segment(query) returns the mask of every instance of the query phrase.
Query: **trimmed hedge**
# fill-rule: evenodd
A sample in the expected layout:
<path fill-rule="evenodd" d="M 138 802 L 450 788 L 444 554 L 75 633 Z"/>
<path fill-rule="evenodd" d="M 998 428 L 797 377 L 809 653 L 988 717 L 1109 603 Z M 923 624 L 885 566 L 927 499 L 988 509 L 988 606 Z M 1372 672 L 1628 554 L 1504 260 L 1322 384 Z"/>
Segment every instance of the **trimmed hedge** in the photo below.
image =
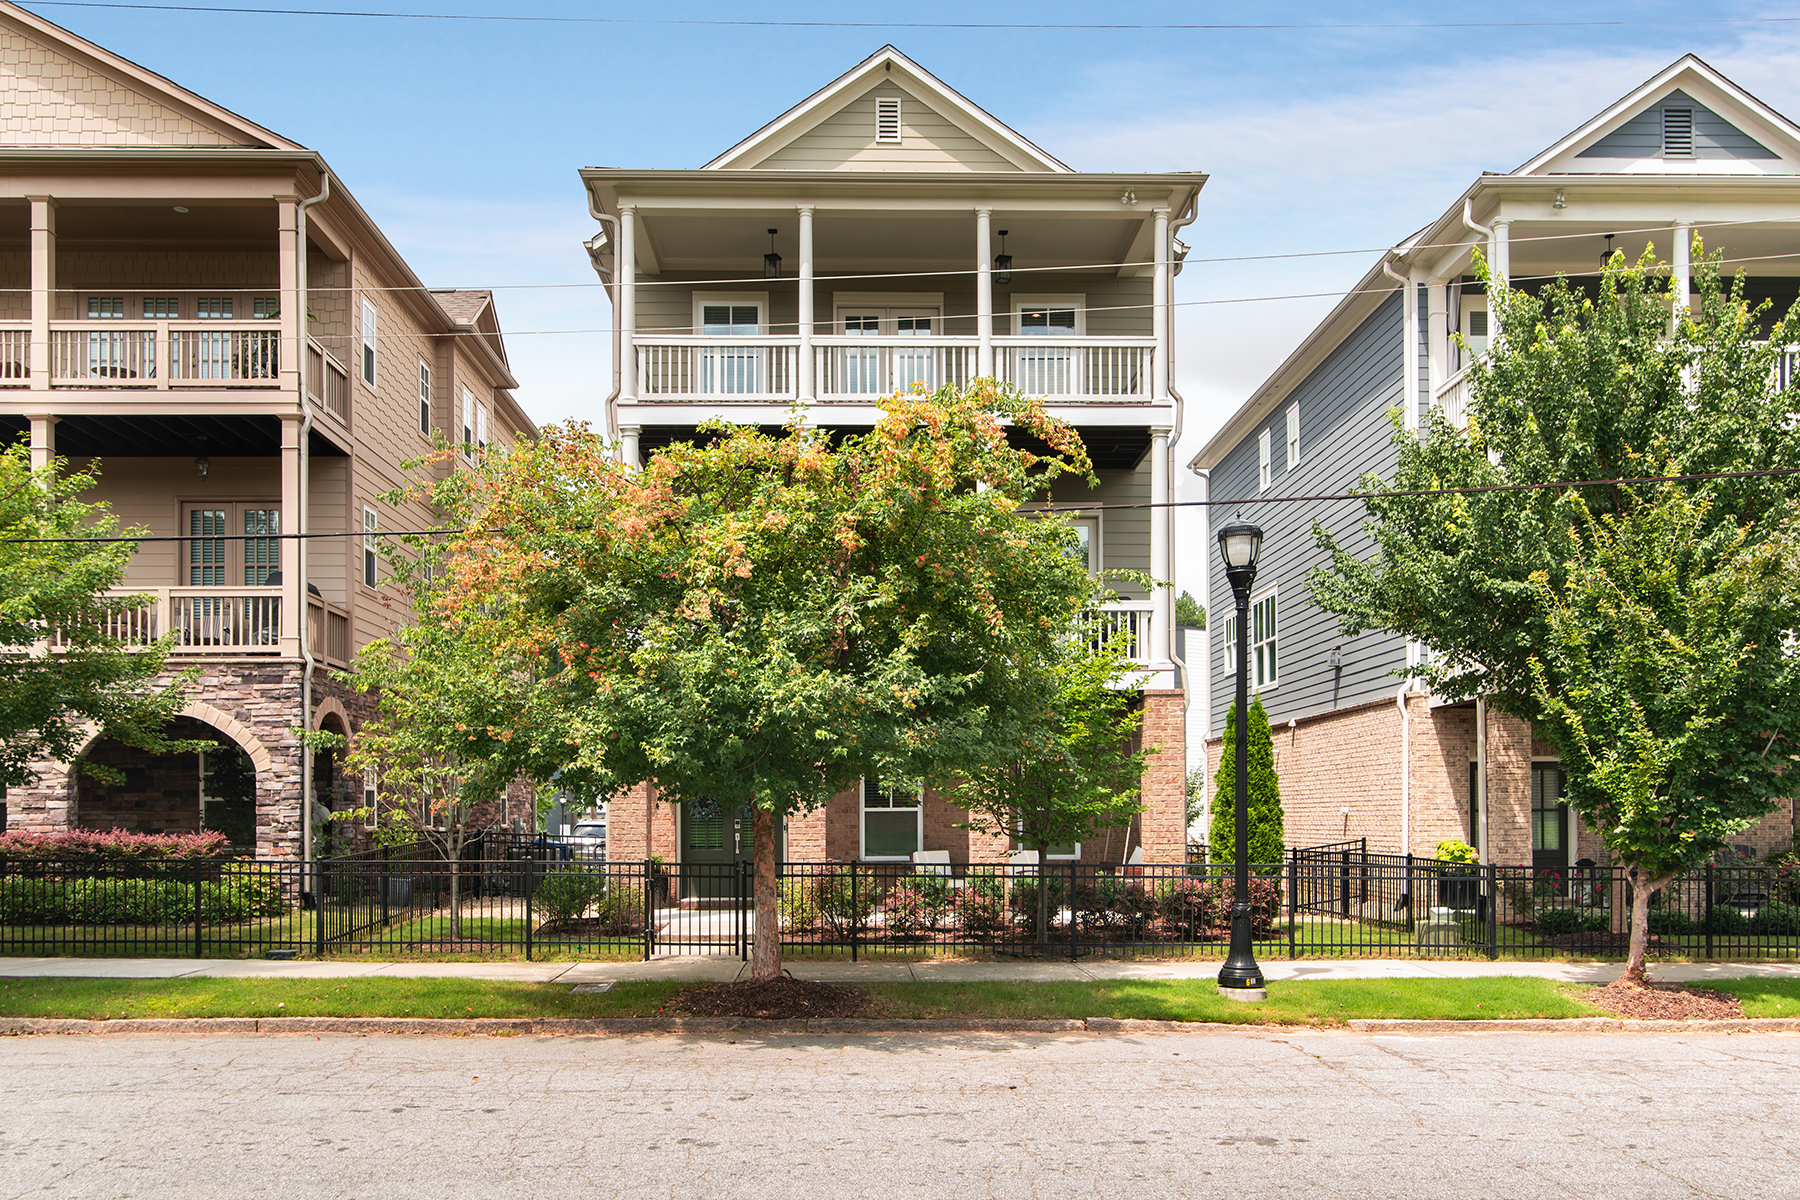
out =
<path fill-rule="evenodd" d="M 19 925 L 64 924 L 105 924 L 150 925 L 186 923 L 194 919 L 195 886 L 191 881 L 164 879 L 104 878 L 10 878 L 0 879 L 0 924 Z M 278 876 L 203 882 L 199 885 L 202 922 L 230 923 L 284 915 L 290 908 Z"/>
<path fill-rule="evenodd" d="M 228 838 L 219 830 L 187 834 L 145 834 L 114 831 L 73 830 L 64 832 L 44 833 L 17 831 L 0 834 L 0 859 L 14 864 L 105 865 L 138 862 L 196 862 L 228 857 L 231 847 Z"/>

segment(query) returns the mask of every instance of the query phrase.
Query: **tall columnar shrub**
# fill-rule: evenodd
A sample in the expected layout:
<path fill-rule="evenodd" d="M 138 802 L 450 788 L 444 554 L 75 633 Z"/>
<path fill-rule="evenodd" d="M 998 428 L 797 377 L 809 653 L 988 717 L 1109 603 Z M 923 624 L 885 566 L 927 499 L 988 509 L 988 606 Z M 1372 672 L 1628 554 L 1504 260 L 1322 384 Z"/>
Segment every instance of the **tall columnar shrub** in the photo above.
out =
<path fill-rule="evenodd" d="M 1280 864 L 1285 856 L 1284 821 L 1278 777 L 1274 768 L 1272 738 L 1265 709 L 1259 696 L 1253 700 L 1248 713 L 1248 800 L 1249 862 L 1254 865 Z M 1236 708 L 1234 703 L 1228 710 L 1220 765 L 1215 779 L 1209 847 L 1213 861 L 1230 862 L 1235 856 L 1236 740 Z"/>

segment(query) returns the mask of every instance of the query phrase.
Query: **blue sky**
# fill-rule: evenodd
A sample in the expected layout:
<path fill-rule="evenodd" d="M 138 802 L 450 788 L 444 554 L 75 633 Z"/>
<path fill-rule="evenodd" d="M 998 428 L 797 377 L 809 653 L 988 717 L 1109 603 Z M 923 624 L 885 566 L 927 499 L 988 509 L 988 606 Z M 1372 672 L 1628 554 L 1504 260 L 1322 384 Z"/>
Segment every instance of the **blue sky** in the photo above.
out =
<path fill-rule="evenodd" d="M 1262 262 L 1192 263 L 1177 280 L 1177 380 L 1189 403 L 1180 461 L 1185 461 L 1386 247 L 1442 211 L 1481 170 L 1509 170 L 1685 52 L 1696 52 L 1781 111 L 1800 115 L 1800 23 L 1753 20 L 1786 13 L 1755 5 L 1513 3 L 1481 10 L 1425 3 L 1245 6 L 1241 4 L 913 3 L 895 7 L 908 22 L 1374 22 L 1390 28 L 1180 31 L 761 26 L 649 23 L 717 20 L 832 21 L 882 11 L 834 3 L 625 5 L 489 0 L 333 1 L 328 7 L 416 12 L 622 19 L 625 23 L 509 22 L 208 13 L 30 3 L 34 11 L 322 153 L 430 285 L 494 286 L 526 409 L 540 421 L 598 417 L 610 371 L 603 332 L 610 317 L 579 243 L 593 232 L 575 172 L 579 166 L 695 167 L 887 42 L 1079 170 L 1206 170 L 1198 222 L 1183 233 L 1196 259 L 1365 249 L 1371 252 Z M 1513 22 L 1628 21 L 1591 27 L 1399 28 L 1410 23 L 1464 19 L 1475 10 Z"/>

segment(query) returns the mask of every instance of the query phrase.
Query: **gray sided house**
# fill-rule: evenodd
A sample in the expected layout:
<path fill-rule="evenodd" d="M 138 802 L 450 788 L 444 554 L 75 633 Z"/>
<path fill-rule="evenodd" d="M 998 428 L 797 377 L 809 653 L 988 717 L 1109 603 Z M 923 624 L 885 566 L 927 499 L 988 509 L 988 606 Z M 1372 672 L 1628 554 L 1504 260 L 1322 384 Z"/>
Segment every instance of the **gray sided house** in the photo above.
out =
<path fill-rule="evenodd" d="M 1381 631 L 1344 638 L 1334 617 L 1311 604 L 1305 580 L 1326 562 L 1311 532 L 1316 520 L 1354 552 L 1371 551 L 1359 502 L 1283 499 L 1346 493 L 1364 474 L 1390 475 L 1396 461 L 1395 432 L 1416 437 L 1424 412 L 1436 406 L 1456 425 L 1466 420 L 1468 368 L 1486 349 L 1489 332 L 1485 292 L 1473 275 L 1476 250 L 1516 287 L 1535 287 L 1559 275 L 1590 282 L 1609 248 L 1634 261 L 1648 244 L 1680 277 L 1690 273 L 1688 246 L 1698 228 L 1708 247 L 1752 266 L 1748 294 L 1786 308 L 1800 291 L 1800 129 L 1693 56 L 1688 55 L 1511 173 L 1485 174 L 1428 226 L 1387 252 L 1191 461 L 1213 499 L 1244 501 L 1208 511 L 1212 530 L 1240 514 L 1266 531 L 1249 620 L 1250 685 L 1269 711 L 1290 846 L 1368 838 L 1369 850 L 1432 856 L 1440 839 L 1468 840 L 1487 862 L 1561 869 L 1600 855 L 1600 840 L 1576 821 L 1563 802 L 1561 765 L 1528 724 L 1489 710 L 1481 700 L 1448 704 L 1404 675 L 1428 649 Z M 1206 762 L 1216 772 L 1225 716 L 1236 690 L 1234 605 L 1210 534 L 1186 552 L 1210 556 L 1206 654 L 1189 649 L 1187 666 L 1210 681 Z M 1742 843 L 1759 852 L 1790 841 L 1795 831 L 1792 803 L 1743 835 Z"/>

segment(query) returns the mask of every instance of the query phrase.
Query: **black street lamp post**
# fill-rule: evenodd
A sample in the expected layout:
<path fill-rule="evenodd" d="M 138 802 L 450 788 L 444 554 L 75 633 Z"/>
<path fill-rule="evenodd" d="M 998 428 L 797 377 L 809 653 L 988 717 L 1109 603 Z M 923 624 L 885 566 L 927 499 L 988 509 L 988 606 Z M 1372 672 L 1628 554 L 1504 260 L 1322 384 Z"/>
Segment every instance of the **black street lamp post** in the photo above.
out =
<path fill-rule="evenodd" d="M 1264 534 L 1259 527 L 1238 521 L 1220 531 L 1218 539 L 1228 581 L 1232 590 L 1236 609 L 1236 629 L 1235 848 L 1235 884 L 1231 918 L 1230 952 L 1217 978 L 1220 995 L 1245 1002 L 1266 999 L 1265 980 L 1252 952 L 1252 906 L 1249 889 L 1248 836 L 1248 631 L 1249 602 Z"/>

